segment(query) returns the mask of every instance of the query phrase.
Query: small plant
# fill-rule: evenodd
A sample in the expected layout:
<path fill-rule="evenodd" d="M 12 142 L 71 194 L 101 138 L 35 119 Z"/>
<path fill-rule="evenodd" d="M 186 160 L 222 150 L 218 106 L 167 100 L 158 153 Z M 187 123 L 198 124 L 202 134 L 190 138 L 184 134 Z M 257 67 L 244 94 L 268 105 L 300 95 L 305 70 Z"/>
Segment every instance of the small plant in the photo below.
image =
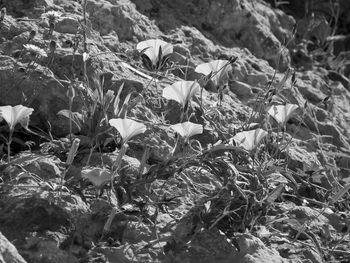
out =
<path fill-rule="evenodd" d="M 28 62 L 27 69 L 28 69 L 32 67 L 34 68 L 34 66 L 38 59 L 42 57 L 47 57 L 47 53 L 44 50 L 37 46 L 30 44 L 27 44 L 23 45 L 24 49 L 31 55 L 32 59 L 30 62 L 29 64 Z"/>
<path fill-rule="evenodd" d="M 12 142 L 13 138 L 13 135 L 15 128 L 16 125 L 19 124 L 24 128 L 28 130 L 29 120 L 30 115 L 31 115 L 34 110 L 33 108 L 29 108 L 22 105 L 18 105 L 16 106 L 1 106 L 0 109 L 0 121 L 5 120 L 9 127 L 9 137 L 8 139 L 4 138 L 7 142 L 7 146 L 8 162 L 10 162 L 10 146 Z"/>
<path fill-rule="evenodd" d="M 173 46 L 170 44 L 166 42 L 159 39 L 152 39 L 144 41 L 138 43 L 136 48 L 140 52 L 143 59 L 144 64 L 148 69 L 153 70 L 158 70 L 162 69 L 165 65 L 168 59 L 168 55 L 169 55 L 174 52 L 173 51 Z"/>
<path fill-rule="evenodd" d="M 250 152 L 252 152 L 260 143 L 264 137 L 268 134 L 265 130 L 258 128 L 258 129 L 247 131 L 240 132 L 236 134 L 232 139 L 236 142 L 237 146 L 241 147 Z"/>
<path fill-rule="evenodd" d="M 180 121 L 184 121 L 184 118 L 188 119 L 187 115 L 190 101 L 192 97 L 198 93 L 200 89 L 200 84 L 199 86 L 198 82 L 192 81 L 178 81 L 167 87 L 163 89 L 163 97 L 169 100 L 174 100 L 181 104 L 182 108 L 181 117 L 180 116 Z"/>
<path fill-rule="evenodd" d="M 90 140 L 90 153 L 87 164 L 88 165 L 92 154 L 96 147 L 99 146 L 99 139 L 100 135 L 105 134 L 108 130 L 108 116 L 107 112 L 112 103 L 115 98 L 114 93 L 111 89 L 106 92 L 103 92 L 103 88 L 104 84 L 103 77 L 96 77 L 95 75 L 94 80 L 97 88 L 93 91 L 88 87 L 86 87 L 77 81 L 72 82 L 69 87 L 67 93 L 69 100 L 69 110 L 60 110 L 57 114 L 68 118 L 70 123 L 70 131 L 72 134 L 72 122 L 76 125 L 79 130 L 83 130 L 89 138 Z M 76 92 L 79 94 L 82 100 L 84 106 L 81 112 L 72 112 L 72 103 Z"/>
<path fill-rule="evenodd" d="M 49 30 L 48 34 L 50 38 L 51 37 L 55 28 L 55 24 L 56 24 L 58 18 L 60 18 L 62 14 L 60 12 L 54 11 L 48 11 L 48 12 L 43 14 L 42 17 L 48 19 L 49 26 Z"/>
<path fill-rule="evenodd" d="M 34 45 L 30 44 L 25 44 L 24 47 L 33 57 L 47 57 L 47 53 L 42 49 Z"/>

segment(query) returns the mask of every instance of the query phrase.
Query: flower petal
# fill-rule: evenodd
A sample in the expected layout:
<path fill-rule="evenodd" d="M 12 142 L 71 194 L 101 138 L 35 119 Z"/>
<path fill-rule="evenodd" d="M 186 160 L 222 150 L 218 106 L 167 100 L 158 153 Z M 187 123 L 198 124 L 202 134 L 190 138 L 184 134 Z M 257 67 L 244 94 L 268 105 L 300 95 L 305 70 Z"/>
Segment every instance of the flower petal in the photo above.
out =
<path fill-rule="evenodd" d="M 96 168 L 86 168 L 81 171 L 82 178 L 89 180 L 96 188 L 100 188 L 101 187 L 111 179 L 112 175 L 112 174 L 109 170 L 102 168 L 94 167 Z"/>
<path fill-rule="evenodd" d="M 162 96 L 167 99 L 170 100 L 174 100 L 178 102 L 184 107 L 192 97 L 193 96 L 198 93 L 200 89 L 200 85 L 197 82 L 193 81 L 178 81 L 167 87 L 163 89 L 163 91 Z"/>
<path fill-rule="evenodd" d="M 13 107 L 11 106 L 1 106 L 0 109 L 0 117 L 4 119 L 10 127 L 10 131 L 14 129 L 17 123 L 20 123 L 24 128 L 28 129 L 29 121 L 29 117 L 32 113 L 34 110 L 33 108 L 29 108 L 22 105 L 17 105 Z"/>
<path fill-rule="evenodd" d="M 216 74 L 213 75 L 211 79 L 213 81 L 214 85 L 218 87 L 219 86 L 226 83 L 228 80 L 228 72 L 232 70 L 232 68 L 228 60 L 213 60 L 212 62 L 206 63 L 201 64 L 196 67 L 195 72 L 200 73 L 201 73 L 207 76 L 208 75 L 212 72 Z"/>
<path fill-rule="evenodd" d="M 156 65 L 158 61 L 159 57 L 159 50 L 161 46 L 162 53 L 162 57 L 163 57 L 169 54 L 173 53 L 173 46 L 170 44 L 162 40 L 158 39 L 151 39 L 149 40 L 143 41 L 138 43 L 136 48 L 139 51 L 145 50 L 144 53 L 151 61 L 153 65 Z"/>
<path fill-rule="evenodd" d="M 173 125 L 170 126 L 170 128 L 174 130 L 176 132 L 181 136 L 186 139 L 186 140 L 192 136 L 203 133 L 203 126 L 200 124 L 198 124 L 190 122 L 183 122 L 185 123 L 180 123 Z"/>
<path fill-rule="evenodd" d="M 275 105 L 271 106 L 268 112 L 280 125 L 285 125 L 291 115 L 298 107 L 298 105 L 294 104 L 288 104 L 284 105 Z"/>
<path fill-rule="evenodd" d="M 123 119 L 119 118 L 117 119 L 110 119 L 109 122 L 110 125 L 117 129 L 120 134 L 122 138 L 124 143 L 125 143 L 133 137 L 146 131 L 146 126 L 143 124 L 130 119 Z"/>
<path fill-rule="evenodd" d="M 248 131 L 244 131 L 236 134 L 233 138 L 237 144 L 237 146 L 241 147 L 247 150 L 247 151 L 251 151 L 255 149 L 259 144 L 264 137 L 268 134 L 265 130 L 259 128 L 257 129 Z"/>

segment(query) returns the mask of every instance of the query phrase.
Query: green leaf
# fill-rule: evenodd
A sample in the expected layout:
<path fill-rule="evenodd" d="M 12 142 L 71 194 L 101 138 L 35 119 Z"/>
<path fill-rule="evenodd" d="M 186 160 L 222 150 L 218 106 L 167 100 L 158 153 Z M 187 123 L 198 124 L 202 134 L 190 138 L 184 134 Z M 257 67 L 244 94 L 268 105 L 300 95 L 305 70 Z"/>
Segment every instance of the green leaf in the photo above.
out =
<path fill-rule="evenodd" d="M 113 106 L 114 116 L 117 117 L 118 117 L 120 109 L 120 96 L 122 91 L 124 87 L 125 82 L 123 82 L 119 88 L 117 95 L 115 97 Z"/>
<path fill-rule="evenodd" d="M 58 112 L 57 115 L 60 115 L 65 117 L 71 120 L 77 127 L 80 132 L 82 125 L 82 121 L 83 123 L 84 119 L 83 115 L 78 112 L 73 112 L 69 110 L 65 109 Z"/>

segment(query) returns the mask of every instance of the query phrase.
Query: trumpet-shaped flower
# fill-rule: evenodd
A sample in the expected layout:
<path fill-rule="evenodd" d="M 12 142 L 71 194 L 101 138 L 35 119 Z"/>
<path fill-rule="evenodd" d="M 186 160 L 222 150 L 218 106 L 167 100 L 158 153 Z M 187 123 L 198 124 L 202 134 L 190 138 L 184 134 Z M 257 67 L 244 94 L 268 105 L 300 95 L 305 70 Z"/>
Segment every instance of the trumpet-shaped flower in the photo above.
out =
<path fill-rule="evenodd" d="M 194 95 L 198 93 L 200 89 L 200 85 L 197 82 L 193 81 L 178 81 L 163 89 L 163 93 L 162 96 L 167 99 L 172 100 L 179 102 L 182 106 L 184 108 L 185 106 Z"/>
<path fill-rule="evenodd" d="M 258 129 L 247 131 L 240 132 L 236 134 L 233 138 L 237 145 L 238 146 L 243 148 L 247 150 L 247 151 L 251 151 L 255 149 L 259 144 L 264 137 L 268 134 L 265 130 L 258 128 Z"/>
<path fill-rule="evenodd" d="M 171 125 L 170 128 L 176 132 L 185 139 L 186 142 L 191 136 L 204 133 L 203 132 L 203 126 L 200 124 L 198 124 L 190 122 L 182 122 L 184 123 L 180 123 L 173 125 Z"/>
<path fill-rule="evenodd" d="M 19 123 L 23 128 L 28 129 L 29 122 L 29 118 L 32 113 L 34 110 L 33 108 L 29 108 L 22 105 L 19 105 L 15 106 L 1 106 L 0 109 L 0 120 L 3 119 L 6 121 L 9 127 L 11 132 L 14 130 L 15 126 Z"/>
<path fill-rule="evenodd" d="M 227 60 L 214 60 L 208 63 L 204 63 L 199 65 L 195 68 L 195 72 L 203 74 L 207 76 L 211 73 L 213 73 L 213 75 L 211 79 L 215 86 L 219 86 L 226 83 L 228 80 L 228 74 L 232 69 L 232 68 L 229 61 Z"/>
<path fill-rule="evenodd" d="M 102 188 L 102 186 L 111 180 L 112 174 L 113 173 L 108 170 L 103 168 L 93 167 L 95 168 L 84 168 L 81 172 L 82 178 L 83 178 L 89 181 L 98 189 Z"/>
<path fill-rule="evenodd" d="M 159 39 L 152 39 L 144 41 L 138 43 L 136 49 L 139 51 L 144 51 L 143 53 L 149 58 L 152 63 L 153 66 L 156 66 L 158 62 L 162 60 L 165 56 L 170 54 L 173 53 L 173 46 L 170 44 L 166 42 Z"/>
<path fill-rule="evenodd" d="M 296 104 L 287 104 L 285 105 L 273 105 L 268 111 L 268 112 L 280 125 L 284 126 L 285 124 L 288 120 L 291 115 L 298 107 Z"/>
<path fill-rule="evenodd" d="M 117 129 L 121 136 L 123 141 L 123 143 L 125 143 L 133 137 L 146 131 L 146 126 L 143 124 L 130 119 L 124 119 L 119 118 L 115 119 L 111 119 L 109 120 L 109 124 L 113 127 Z"/>

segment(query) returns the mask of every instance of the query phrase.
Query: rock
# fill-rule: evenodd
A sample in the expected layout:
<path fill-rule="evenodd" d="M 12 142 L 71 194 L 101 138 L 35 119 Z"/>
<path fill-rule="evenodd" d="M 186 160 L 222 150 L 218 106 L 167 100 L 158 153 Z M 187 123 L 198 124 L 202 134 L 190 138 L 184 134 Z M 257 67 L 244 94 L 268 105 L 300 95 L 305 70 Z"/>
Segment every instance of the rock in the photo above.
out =
<path fill-rule="evenodd" d="M 52 124 L 53 131 L 57 131 L 59 135 L 66 134 L 69 129 L 66 120 L 62 120 L 57 116 L 57 112 L 64 108 L 68 108 L 68 100 L 66 96 L 67 88 L 57 81 L 57 80 L 52 73 L 39 66 L 32 72 L 29 74 L 19 70 L 13 70 L 15 64 L 15 60 L 6 56 L 2 56 L 0 59 L 0 81 L 5 85 L 1 85 L 0 92 L 8 95 L 0 97 L 0 105 L 13 105 L 11 106 L 22 104 L 34 108 L 34 114 L 32 115 L 30 124 L 42 128 L 46 130 L 46 124 L 48 120 Z"/>
<path fill-rule="evenodd" d="M 144 223 L 140 222 L 129 222 L 125 230 L 123 238 L 125 242 L 132 243 L 139 243 L 140 240 L 147 242 L 149 242 L 152 240 L 156 239 L 157 237 L 154 232 L 155 231 L 152 231 L 150 226 Z"/>
<path fill-rule="evenodd" d="M 230 242 L 228 240 L 223 233 L 216 229 L 209 230 L 203 229 L 197 232 L 191 240 L 188 247 L 184 250 L 182 243 L 178 241 L 175 242 L 173 241 L 168 242 L 165 248 L 167 262 L 186 262 L 193 263 L 197 262 L 200 257 L 201 262 L 205 263 L 216 262 L 221 263 L 238 262 L 242 261 L 235 261 L 237 250 L 234 245 Z"/>
<path fill-rule="evenodd" d="M 95 30 L 98 30 L 101 35 L 106 35 L 114 31 L 118 36 L 121 41 L 131 41 L 135 39 L 139 41 L 148 38 L 156 37 L 160 33 L 156 26 L 145 17 L 137 11 L 134 4 L 128 0 L 112 1 L 102 0 L 104 1 L 89 0 L 87 3 L 87 12 L 89 13 L 91 21 Z"/>
<path fill-rule="evenodd" d="M 81 198 L 72 194 L 68 194 L 63 191 L 61 200 L 59 204 L 54 204 L 54 193 L 50 191 L 44 190 L 45 186 L 32 185 L 28 184 L 27 187 L 19 187 L 7 193 L 2 193 L 2 198 L 0 201 L 0 230 L 9 237 L 23 241 L 25 236 L 29 233 L 38 231 L 44 232 L 48 230 L 51 231 L 62 231 L 64 228 L 67 232 L 72 228 L 74 223 L 78 222 L 82 214 L 87 212 L 87 208 L 86 204 L 82 202 Z"/>
<path fill-rule="evenodd" d="M 79 22 L 77 19 L 70 17 L 63 17 L 58 20 L 55 25 L 55 31 L 61 33 L 65 34 L 66 33 L 71 34 L 75 34 L 77 33 L 80 26 Z"/>
<path fill-rule="evenodd" d="M 349 91 L 350 91 L 350 80 L 348 78 L 341 74 L 337 72 L 330 70 L 329 72 L 328 70 L 328 75 L 327 75 L 329 79 L 333 81 L 337 81 L 341 82 L 344 87 Z"/>
<path fill-rule="evenodd" d="M 327 217 L 322 214 L 320 214 L 320 211 L 306 206 L 294 206 L 288 213 L 291 219 L 292 218 L 296 218 L 302 225 L 305 221 L 306 222 L 308 226 L 315 229 L 319 228 L 323 226 L 328 226 L 329 224 Z"/>
<path fill-rule="evenodd" d="M 32 17 L 37 15 L 43 12 L 46 8 L 54 6 L 54 1 L 52 0 L 39 0 L 29 1 L 29 2 L 25 0 L 15 0 L 13 1 L 6 1 L 5 3 L 5 7 L 6 7 L 8 12 L 12 14 L 16 17 L 20 17 L 27 16 Z"/>
<path fill-rule="evenodd" d="M 26 242 L 26 258 L 31 262 L 36 262 L 59 263 L 63 262 L 67 263 L 77 263 L 79 262 L 77 258 L 69 252 L 61 249 L 59 247 L 61 244 L 56 241 L 53 237 L 54 233 L 49 233 L 47 237 L 36 237 L 27 238 Z"/>
<path fill-rule="evenodd" d="M 25 152 L 23 152 L 13 158 L 11 163 L 8 167 L 4 172 L 9 178 L 14 178 L 19 177 L 25 170 L 28 175 L 34 174 L 43 180 L 54 180 L 61 177 L 64 168 L 62 162 L 55 156 L 51 156 L 47 155 L 45 156 L 37 154 Z M 21 169 L 17 167 L 21 165 Z"/>
<path fill-rule="evenodd" d="M 223 1 L 217 1 L 210 3 L 206 1 L 188 1 L 185 6 L 180 0 L 174 1 L 153 1 L 147 5 L 139 0 L 134 0 L 134 2 L 141 12 L 148 14 L 149 17 L 154 17 L 163 31 L 168 32 L 172 29 L 176 28 L 180 23 L 194 24 L 202 33 L 214 35 L 223 45 L 232 47 L 233 46 L 247 47 L 255 56 L 268 60 L 271 65 L 284 71 L 289 64 L 289 55 L 282 52 L 280 63 L 277 66 L 277 60 L 282 47 L 281 42 L 291 38 L 291 29 L 295 23 L 294 19 L 279 11 L 272 11 L 262 1 L 252 3 L 246 0 L 241 2 L 237 0 L 229 2 Z"/>
<path fill-rule="evenodd" d="M 301 169 L 303 171 L 317 171 L 321 169 L 322 167 L 320 162 L 317 157 L 316 153 L 312 152 L 308 152 L 305 148 L 303 148 L 300 146 L 290 146 L 292 147 L 288 147 L 288 151 L 287 154 L 289 158 L 288 159 L 288 167 L 293 170 L 296 171 L 297 169 Z"/>
<path fill-rule="evenodd" d="M 325 0 L 319 0 L 315 6 L 312 2 L 304 3 L 297 0 L 291 0 L 287 5 L 283 5 L 283 10 L 291 14 L 298 19 L 305 17 L 308 17 L 310 24 L 316 19 L 314 18 L 323 17 L 331 17 L 334 15 L 333 11 L 339 8 L 339 16 L 337 24 L 338 32 L 343 34 L 349 32 L 350 20 L 348 14 L 348 10 L 350 10 L 350 5 L 349 1 L 345 0 L 341 0 L 336 2 L 336 3 Z M 268 2 L 274 2 L 269 0 Z M 311 14 L 314 14 L 313 18 Z"/>
<path fill-rule="evenodd" d="M 26 263 L 26 262 L 18 252 L 15 246 L 7 240 L 7 239 L 0 231 L 0 263 Z"/>
<path fill-rule="evenodd" d="M 349 52 L 350 50 L 350 35 L 348 32 L 348 35 L 346 35 L 334 36 L 330 41 L 333 45 L 333 53 L 336 57 L 337 56 L 342 52 Z"/>
<path fill-rule="evenodd" d="M 229 84 L 230 90 L 241 98 L 250 98 L 252 95 L 252 87 L 249 85 L 243 82 L 235 81 L 231 81 Z"/>
<path fill-rule="evenodd" d="M 17 240 L 16 244 L 20 249 L 26 259 L 30 262 L 38 262 L 57 263 L 61 262 L 74 263 L 78 262 L 76 258 L 71 253 L 60 248 L 60 245 L 68 238 L 67 233 L 71 232 L 74 225 L 79 224 L 83 214 L 86 214 L 88 210 L 86 204 L 82 202 L 81 198 L 71 193 L 66 193 L 64 188 L 60 200 L 57 199 L 58 192 L 54 193 L 49 187 L 48 182 L 47 185 L 38 183 L 35 184 L 25 183 L 2 192 L 2 198 L 0 201 L 0 230 L 12 239 Z"/>
<path fill-rule="evenodd" d="M 284 263 L 288 262 L 282 258 L 276 250 L 266 247 L 260 239 L 249 234 L 242 234 L 237 237 L 237 241 L 239 249 L 239 251 L 235 257 L 233 258 L 231 262 L 244 263 Z"/>
<path fill-rule="evenodd" d="M 328 122 L 317 122 L 320 135 L 326 135 L 322 137 L 322 142 L 325 143 L 329 143 L 334 145 L 340 148 L 342 147 L 346 149 L 349 149 L 350 145 L 349 138 L 345 137 L 341 130 L 334 123 Z"/>

